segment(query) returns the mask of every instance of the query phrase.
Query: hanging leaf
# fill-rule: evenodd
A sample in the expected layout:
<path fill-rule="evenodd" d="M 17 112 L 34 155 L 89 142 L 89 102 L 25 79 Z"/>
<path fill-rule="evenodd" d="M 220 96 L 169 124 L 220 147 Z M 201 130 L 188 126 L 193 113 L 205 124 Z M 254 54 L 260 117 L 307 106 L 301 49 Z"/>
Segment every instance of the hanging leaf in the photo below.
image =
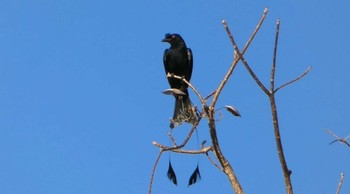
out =
<path fill-rule="evenodd" d="M 197 165 L 196 169 L 194 171 L 191 176 L 189 180 L 188 186 L 192 186 L 190 185 L 194 184 L 201 179 L 201 177 L 198 165 Z"/>
<path fill-rule="evenodd" d="M 233 114 L 233 115 L 237 117 L 241 117 L 241 116 L 238 110 L 232 106 L 225 106 L 226 110 Z"/>
<path fill-rule="evenodd" d="M 168 169 L 167 176 L 171 182 L 172 181 L 176 186 L 177 184 L 177 180 L 176 175 L 172 167 L 170 160 L 169 161 L 169 165 Z"/>
<path fill-rule="evenodd" d="M 177 95 L 181 95 L 183 96 L 187 94 L 185 93 L 184 92 L 180 90 L 175 88 L 170 88 L 172 89 L 167 89 L 161 92 L 164 93 L 162 94 L 177 96 Z"/>

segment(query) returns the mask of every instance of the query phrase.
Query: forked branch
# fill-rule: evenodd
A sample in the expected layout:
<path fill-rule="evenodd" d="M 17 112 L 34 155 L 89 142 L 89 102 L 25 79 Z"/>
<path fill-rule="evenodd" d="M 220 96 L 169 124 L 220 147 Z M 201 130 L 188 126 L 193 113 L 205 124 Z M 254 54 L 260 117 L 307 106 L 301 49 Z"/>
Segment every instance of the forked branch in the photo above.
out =
<path fill-rule="evenodd" d="M 234 59 L 230 67 L 225 76 L 221 82 L 219 86 L 214 95 L 213 100 L 210 106 L 213 107 L 215 106 L 219 96 L 222 90 L 227 82 L 233 71 L 240 59 L 241 59 L 248 48 L 250 44 L 259 30 L 265 19 L 268 12 L 268 8 L 265 8 L 262 16 L 255 29 L 245 45 L 241 54 L 240 52 L 238 58 L 234 56 Z M 235 42 L 232 34 L 227 24 L 226 20 L 222 20 L 222 24 L 223 24 L 226 31 L 234 47 L 235 52 L 238 45 L 233 42 Z"/>
<path fill-rule="evenodd" d="M 285 155 L 283 151 L 282 140 L 280 133 L 279 123 L 278 120 L 277 107 L 275 99 L 274 83 L 275 77 L 276 62 L 277 54 L 277 49 L 279 33 L 280 22 L 279 18 L 276 23 L 276 33 L 274 50 L 272 66 L 271 70 L 270 85 L 269 97 L 270 101 L 272 116 L 273 123 L 276 143 L 277 151 L 282 169 L 285 183 L 286 187 L 286 191 L 288 194 L 292 194 L 293 192 L 291 178 L 290 178 L 292 171 L 288 169 L 287 163 L 285 157 Z"/>
<path fill-rule="evenodd" d="M 304 77 L 311 71 L 312 67 L 310 65 L 301 75 L 294 79 L 283 84 L 276 89 L 274 90 L 274 94 L 275 93 L 279 90 L 291 84 L 300 80 Z"/>
<path fill-rule="evenodd" d="M 350 137 L 350 135 L 344 138 L 342 138 L 338 136 L 332 131 L 331 130 L 326 128 L 325 130 L 336 139 L 329 144 L 333 144 L 333 143 L 338 141 L 342 143 L 343 143 L 349 147 L 350 147 L 350 142 L 349 144 L 348 140 Z"/>

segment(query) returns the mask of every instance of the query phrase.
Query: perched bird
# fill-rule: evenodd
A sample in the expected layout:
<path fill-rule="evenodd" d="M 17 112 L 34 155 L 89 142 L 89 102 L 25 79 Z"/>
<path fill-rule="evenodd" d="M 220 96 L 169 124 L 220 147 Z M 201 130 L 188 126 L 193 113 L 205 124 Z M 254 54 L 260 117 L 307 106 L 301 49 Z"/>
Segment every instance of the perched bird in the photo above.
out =
<path fill-rule="evenodd" d="M 166 75 L 171 74 L 183 77 L 188 81 L 190 81 L 192 73 L 193 65 L 193 57 L 191 49 L 187 47 L 182 37 L 178 34 L 171 34 L 167 33 L 162 41 L 170 44 L 170 48 L 169 48 L 164 51 L 163 60 Z M 196 110 L 194 109 L 188 93 L 188 85 L 181 80 L 173 77 L 168 77 L 168 81 L 171 89 L 176 89 L 181 92 L 173 92 L 175 99 L 175 107 L 172 121 L 169 128 L 173 128 L 183 122 L 194 123 L 198 117 Z M 198 163 L 195 170 L 192 174 L 189 180 L 188 186 L 189 186 L 195 183 L 201 178 L 199 170 Z M 175 172 L 172 166 L 169 157 L 169 165 L 167 175 L 169 179 L 177 186 L 177 180 Z"/>
<path fill-rule="evenodd" d="M 170 48 L 169 48 L 164 51 L 163 60 L 165 71 L 166 74 L 170 73 L 171 74 L 183 77 L 188 81 L 190 81 L 192 73 L 193 65 L 193 57 L 191 49 L 187 47 L 182 37 L 178 34 L 173 34 L 167 33 L 162 41 L 170 44 Z M 174 128 L 174 126 L 178 125 L 184 122 L 194 123 L 196 119 L 196 112 L 193 110 L 192 103 L 189 96 L 188 89 L 188 85 L 179 79 L 171 77 L 168 77 L 168 81 L 172 89 L 177 89 L 185 93 L 182 95 L 174 94 L 175 98 L 175 107 L 172 121 L 169 128 Z"/>

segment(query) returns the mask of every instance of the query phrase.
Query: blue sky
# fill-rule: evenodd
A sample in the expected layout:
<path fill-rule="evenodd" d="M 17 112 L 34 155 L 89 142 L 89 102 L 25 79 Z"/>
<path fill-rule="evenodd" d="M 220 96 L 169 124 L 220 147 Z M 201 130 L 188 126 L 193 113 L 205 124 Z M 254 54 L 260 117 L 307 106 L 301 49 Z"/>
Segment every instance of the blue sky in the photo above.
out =
<path fill-rule="evenodd" d="M 341 137 L 350 134 L 350 121 L 347 115 L 350 108 L 349 76 L 350 14 L 350 2 L 344 0 L 335 2 L 323 1 L 214 1 L 206 2 L 198 0 L 184 1 L 136 1 L 48 0 L 5 0 L 0 3 L 0 193 L 52 194 L 71 193 L 146 193 L 153 164 L 159 150 L 150 143 L 155 140 L 166 145 L 170 143 L 167 135 L 169 120 L 173 112 L 173 97 L 162 95 L 161 91 L 168 88 L 162 61 L 163 50 L 169 46 L 161 42 L 165 33 L 180 33 L 194 54 L 194 69 L 191 81 L 204 96 L 216 88 L 232 61 L 233 49 L 220 20 L 226 19 L 241 49 L 260 18 L 265 7 L 269 6 L 269 13 L 260 31 L 245 55 L 246 59 L 264 83 L 268 83 L 272 55 L 276 19 L 280 17 L 281 23 L 276 84 L 279 85 L 299 75 L 309 66 L 314 67 L 306 78 L 278 92 L 276 97 L 279 111 L 281 131 L 287 162 L 292 172 L 292 180 L 295 193 L 335 193 L 341 171 L 346 173 L 342 193 L 350 193 L 349 164 L 350 150 L 344 145 L 336 144 L 328 145 L 333 139 L 323 128 L 330 128 Z M 234 105 L 243 116 L 238 119 L 223 111 L 224 118 L 217 123 L 220 141 L 224 154 L 231 163 L 246 193 L 285 193 L 284 184 L 274 142 L 268 99 L 250 77 L 243 65 L 239 64 L 216 106 Z M 176 188 L 166 178 L 168 153 L 160 161 L 154 180 L 153 193 L 233 193 L 225 175 L 221 173 L 203 156 L 171 155 L 179 184 Z M 187 181 L 198 160 L 203 180 L 188 189 Z M 207 125 L 204 119 L 199 127 L 199 141 L 209 140 Z M 189 129 L 189 125 L 182 125 L 173 131 L 179 143 Z M 195 149 L 197 145 L 195 138 L 188 144 L 188 149 Z M 190 93 L 193 103 L 200 104 L 194 94 Z"/>

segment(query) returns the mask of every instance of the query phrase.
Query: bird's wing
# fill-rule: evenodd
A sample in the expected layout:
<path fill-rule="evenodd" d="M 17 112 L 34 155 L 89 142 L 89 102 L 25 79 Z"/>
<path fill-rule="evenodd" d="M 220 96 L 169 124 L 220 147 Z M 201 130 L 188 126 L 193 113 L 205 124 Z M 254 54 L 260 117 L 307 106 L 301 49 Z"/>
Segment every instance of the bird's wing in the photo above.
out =
<path fill-rule="evenodd" d="M 167 63 L 168 53 L 169 55 L 168 49 L 165 49 L 163 56 L 163 62 L 165 70 L 166 75 L 169 71 L 168 64 Z"/>
<path fill-rule="evenodd" d="M 186 73 L 185 77 L 187 81 L 190 81 L 192 73 L 193 65 L 193 57 L 192 52 L 190 48 L 187 49 L 188 65 L 188 71 L 186 71 Z"/>

